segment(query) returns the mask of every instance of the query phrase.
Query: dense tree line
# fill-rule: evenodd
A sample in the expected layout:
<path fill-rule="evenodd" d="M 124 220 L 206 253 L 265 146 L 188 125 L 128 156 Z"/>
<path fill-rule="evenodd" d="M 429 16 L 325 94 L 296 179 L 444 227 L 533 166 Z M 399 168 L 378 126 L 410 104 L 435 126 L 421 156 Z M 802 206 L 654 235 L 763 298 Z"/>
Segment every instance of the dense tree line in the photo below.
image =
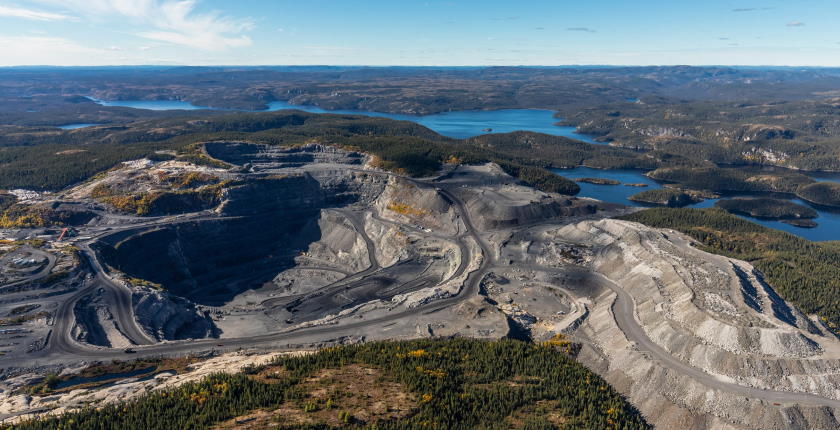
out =
<path fill-rule="evenodd" d="M 156 149 L 163 149 L 162 145 L 146 143 L 134 144 L 42 145 L 31 147 L 0 147 L 0 188 L 7 189 L 21 188 L 39 190 L 57 190 L 82 181 L 113 167 L 119 163 L 153 154 Z"/>
<path fill-rule="evenodd" d="M 524 166 L 499 160 L 495 160 L 506 173 L 521 180 L 528 185 L 541 190 L 549 192 L 554 192 L 569 195 L 577 195 L 580 191 L 580 186 L 572 181 L 541 168 L 529 166 Z"/>
<path fill-rule="evenodd" d="M 801 205 L 785 200 L 769 198 L 735 198 L 719 200 L 714 205 L 731 213 L 744 214 L 759 218 L 782 219 L 799 219 L 816 218 L 818 215 L 817 211 L 809 207 Z"/>
<path fill-rule="evenodd" d="M 798 188 L 797 196 L 803 199 L 816 204 L 825 206 L 840 207 L 840 184 L 832 182 L 819 182 Z"/>
<path fill-rule="evenodd" d="M 361 116 L 328 114 L 320 115 L 297 111 L 282 111 L 267 113 L 244 113 L 205 116 L 201 118 L 171 118 L 132 123 L 124 126 L 100 127 L 63 132 L 24 129 L 0 134 L 0 188 L 25 188 L 41 190 L 57 190 L 83 180 L 120 162 L 145 156 L 161 158 L 160 150 L 178 151 L 184 160 L 210 162 L 196 150 L 196 143 L 215 140 L 243 140 L 274 145 L 297 145 L 312 142 L 342 146 L 373 154 L 381 159 L 382 167 L 415 176 L 432 175 L 445 162 L 477 163 L 496 162 L 512 175 L 542 190 L 570 194 L 578 193 L 578 185 L 549 173 L 548 168 L 569 168 L 581 165 L 597 168 L 622 168 L 655 169 L 650 175 L 658 179 L 680 183 L 690 188 L 724 191 L 770 191 L 795 192 L 798 187 L 813 182 L 810 178 L 794 173 L 783 174 L 718 168 L 692 154 L 681 155 L 656 150 L 645 153 L 610 146 L 585 143 L 563 137 L 524 132 L 484 135 L 462 140 L 447 138 L 413 122 Z"/>
<path fill-rule="evenodd" d="M 679 209 L 657 208 L 637 212 L 622 218 L 655 227 L 675 229 L 689 235 L 704 244 L 706 251 L 748 261 L 755 265 L 766 277 L 766 281 L 785 299 L 795 304 L 806 313 L 820 315 L 834 331 L 840 333 L 840 257 L 840 248 L 834 243 L 811 242 L 788 233 L 764 227 L 730 214 L 720 209 Z"/>
<path fill-rule="evenodd" d="M 652 178 L 658 180 L 677 183 L 689 188 L 719 192 L 766 192 L 795 193 L 801 186 L 810 184 L 815 181 L 808 176 L 794 172 L 764 172 L 748 168 L 730 168 L 708 167 L 704 168 L 678 167 L 669 167 L 653 170 L 647 174 Z"/>
<path fill-rule="evenodd" d="M 170 119 L 149 121 L 121 127 L 95 128 L 59 133 L 18 133 L 4 141 L 0 138 L 0 188 L 24 188 L 40 190 L 57 190 L 84 180 L 123 161 L 144 157 L 165 158 L 159 151 L 174 150 L 180 152 L 180 159 L 209 163 L 199 152 L 195 144 L 213 140 L 246 140 L 274 145 L 296 145 L 314 142 L 342 146 L 373 154 L 381 159 L 383 167 L 415 176 L 433 175 L 444 162 L 478 163 L 495 162 L 505 165 L 505 170 L 529 184 L 547 191 L 575 194 L 579 189 L 576 184 L 546 171 L 545 167 L 570 165 L 543 160 L 534 156 L 532 148 L 509 144 L 494 148 L 481 141 L 449 139 L 413 122 L 347 115 L 319 115 L 295 111 L 285 111 L 276 113 L 219 115 L 201 119 Z M 591 150 L 601 154 L 609 154 L 611 150 L 562 138 L 553 138 L 542 145 L 555 154 L 574 154 Z M 497 139 L 517 139 L 516 135 L 503 136 Z M 541 136 L 530 132 L 529 136 Z"/>
<path fill-rule="evenodd" d="M 661 189 L 646 190 L 631 196 L 628 199 L 632 201 L 666 206 L 671 207 L 682 207 L 700 201 L 702 201 L 681 189 L 671 188 L 659 188 Z"/>
<path fill-rule="evenodd" d="M 300 383 L 320 370 L 340 368 L 354 363 L 380 368 L 388 378 L 401 384 L 418 399 L 413 411 L 405 418 L 367 423 L 355 421 L 351 411 L 339 410 L 348 426 L 384 429 L 404 429 L 425 428 L 438 429 L 509 428 L 508 416 L 538 403 L 551 402 L 551 412 L 563 416 L 562 429 L 641 429 L 649 427 L 636 409 L 599 377 L 554 346 L 534 344 L 511 340 L 487 341 L 463 339 L 371 343 L 326 349 L 314 354 L 296 357 L 281 357 L 263 368 L 248 368 L 244 374 L 228 375 L 218 374 L 193 383 L 143 396 L 137 400 L 22 423 L 14 428 L 24 430 L 67 428 L 80 429 L 195 429 L 206 428 L 257 409 L 268 409 L 291 405 L 304 411 L 325 407 L 341 407 L 339 398 L 334 405 L 316 405 Z M 556 428 L 543 415 L 533 414 L 528 417 L 529 428 Z M 280 376 L 269 381 L 255 377 L 275 369 L 282 369 Z M 280 415 L 278 423 L 284 428 L 314 428 L 286 423 Z"/>
<path fill-rule="evenodd" d="M 548 135 L 524 131 L 510 133 L 483 135 L 467 139 L 465 143 L 486 151 L 508 155 L 515 161 L 520 163 L 546 167 L 561 168 L 572 168 L 582 165 L 597 168 L 625 168 L 652 169 L 658 166 L 657 160 L 626 149 L 612 147 L 607 145 L 590 144 L 559 136 Z"/>

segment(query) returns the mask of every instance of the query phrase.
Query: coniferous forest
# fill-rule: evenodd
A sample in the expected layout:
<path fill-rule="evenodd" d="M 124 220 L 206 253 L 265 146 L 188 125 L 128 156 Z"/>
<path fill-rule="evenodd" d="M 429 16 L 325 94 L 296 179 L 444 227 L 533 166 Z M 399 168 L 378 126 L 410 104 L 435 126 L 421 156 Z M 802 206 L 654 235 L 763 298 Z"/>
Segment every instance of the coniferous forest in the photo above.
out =
<path fill-rule="evenodd" d="M 384 429 L 499 429 L 506 428 L 545 429 L 644 429 L 649 427 L 637 410 L 603 380 L 567 355 L 571 349 L 566 341 L 537 344 L 512 340 L 490 341 L 463 339 L 382 342 L 325 349 L 313 354 L 292 357 L 284 356 L 265 366 L 249 368 L 237 375 L 217 374 L 196 382 L 145 395 L 137 400 L 19 424 L 14 429 L 118 429 L 122 430 L 183 429 L 209 428 L 257 410 L 269 412 L 270 428 L 326 428 L 338 426 Z M 410 405 L 408 413 L 388 420 L 361 421 L 359 410 L 347 407 L 347 397 L 359 394 L 335 392 L 327 399 L 304 387 L 313 376 L 327 369 L 340 369 L 358 365 L 381 371 L 377 385 L 394 383 L 407 392 Z M 306 416 L 334 417 L 332 424 L 312 422 Z"/>

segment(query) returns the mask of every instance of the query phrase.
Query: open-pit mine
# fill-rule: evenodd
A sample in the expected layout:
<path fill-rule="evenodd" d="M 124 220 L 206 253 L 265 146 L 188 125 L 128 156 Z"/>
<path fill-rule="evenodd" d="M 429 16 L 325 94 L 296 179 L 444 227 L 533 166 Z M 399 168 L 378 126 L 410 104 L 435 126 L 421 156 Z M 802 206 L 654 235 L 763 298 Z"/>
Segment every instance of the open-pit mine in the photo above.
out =
<path fill-rule="evenodd" d="M 840 341 L 816 319 L 781 299 L 749 263 L 702 252 L 688 236 L 611 218 L 634 210 L 623 206 L 537 191 L 508 176 L 497 165 L 448 165 L 435 177 L 415 178 L 380 169 L 374 156 L 320 144 L 284 148 L 230 140 L 205 143 L 202 156 L 217 162 L 199 165 L 181 161 L 134 160 L 59 193 L 25 195 L 26 203 L 61 214 L 73 228 L 3 230 L 0 263 L 0 347 L 4 376 L 0 388 L 0 417 L 8 422 L 50 411 L 79 408 L 90 403 L 126 399 L 153 383 L 166 385 L 167 374 L 92 390 L 81 389 L 40 397 L 19 389 L 47 373 L 79 368 L 92 362 L 144 358 L 260 353 L 303 350 L 373 340 L 455 336 L 492 339 L 510 337 L 544 341 L 561 335 L 581 346 L 576 358 L 605 378 L 639 408 L 649 422 L 661 428 L 702 429 L 839 428 L 840 420 Z"/>

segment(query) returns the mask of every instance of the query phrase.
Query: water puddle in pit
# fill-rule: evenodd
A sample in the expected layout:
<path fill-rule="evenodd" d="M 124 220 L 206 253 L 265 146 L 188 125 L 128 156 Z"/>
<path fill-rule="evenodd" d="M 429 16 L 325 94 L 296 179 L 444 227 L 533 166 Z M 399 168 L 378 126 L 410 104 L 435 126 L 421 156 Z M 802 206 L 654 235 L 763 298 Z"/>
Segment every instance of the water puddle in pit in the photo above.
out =
<path fill-rule="evenodd" d="M 102 375 L 90 377 L 80 377 L 74 378 L 61 382 L 54 387 L 54 390 L 60 390 L 75 386 L 100 382 L 106 382 L 114 380 L 142 376 L 150 374 L 156 370 L 158 366 L 148 366 L 150 367 L 124 372 L 107 373 Z"/>

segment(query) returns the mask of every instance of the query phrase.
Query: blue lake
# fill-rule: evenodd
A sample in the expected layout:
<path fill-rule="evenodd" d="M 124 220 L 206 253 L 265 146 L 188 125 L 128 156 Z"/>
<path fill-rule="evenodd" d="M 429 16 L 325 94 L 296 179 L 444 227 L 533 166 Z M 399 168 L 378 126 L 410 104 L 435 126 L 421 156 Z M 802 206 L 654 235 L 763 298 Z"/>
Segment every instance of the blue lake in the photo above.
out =
<path fill-rule="evenodd" d="M 606 170 L 594 169 L 586 167 L 579 167 L 572 169 L 551 169 L 557 174 L 573 180 L 587 177 L 610 179 L 620 181 L 622 185 L 601 185 L 578 182 L 581 189 L 579 196 L 593 198 L 607 202 L 639 207 L 649 206 L 628 200 L 629 197 L 642 191 L 661 188 L 663 184 L 645 176 L 643 171 L 622 169 Z M 818 218 L 814 219 L 819 225 L 814 228 L 805 228 L 797 227 L 777 221 L 765 220 L 742 216 L 746 219 L 771 228 L 785 231 L 813 241 L 830 240 L 840 240 L 840 211 L 813 206 L 802 200 L 785 196 L 776 195 L 771 197 L 785 198 L 795 203 L 813 207 L 819 214 Z M 815 179 L 821 181 L 840 181 L 840 177 L 836 174 L 823 173 L 811 175 Z M 694 208 L 704 208 L 713 207 L 717 199 L 707 199 L 702 202 L 687 206 Z M 756 194 L 733 194 L 724 197 L 756 197 Z M 623 184 L 645 183 L 648 187 L 634 187 Z"/>
<path fill-rule="evenodd" d="M 69 124 L 58 126 L 56 127 L 58 128 L 66 130 L 71 130 L 88 127 L 97 125 L 99 124 L 83 123 L 77 123 L 75 124 Z"/>
<path fill-rule="evenodd" d="M 574 127 L 554 125 L 561 120 L 554 117 L 554 112 L 549 110 L 525 109 L 483 110 L 456 111 L 420 116 L 364 111 L 342 110 L 335 110 L 331 111 L 311 106 L 301 106 L 291 105 L 285 102 L 270 102 L 268 111 L 273 111 L 285 109 L 296 109 L 314 113 L 330 113 L 362 115 L 416 122 L 442 135 L 460 139 L 488 133 L 505 133 L 524 130 L 552 135 L 562 136 L 591 143 L 601 144 L 589 136 L 576 133 Z"/>
<path fill-rule="evenodd" d="M 114 106 L 153 110 L 190 110 L 207 109 L 209 108 L 192 105 L 191 103 L 185 101 L 169 100 L 128 100 L 108 101 L 89 98 L 93 101 L 104 106 Z"/>
<path fill-rule="evenodd" d="M 320 107 L 291 105 L 285 102 L 270 102 L 267 109 L 261 112 L 294 109 L 314 113 L 325 113 L 362 115 L 388 118 L 396 120 L 412 121 L 431 129 L 444 136 L 461 139 L 488 133 L 503 133 L 524 130 L 566 137 L 591 143 L 598 143 L 589 136 L 576 133 L 574 127 L 553 125 L 560 120 L 554 117 L 554 111 L 531 109 L 481 110 L 469 111 L 457 111 L 421 116 L 364 111 L 344 110 L 325 110 Z M 107 101 L 90 99 L 104 106 L 116 106 L 155 110 L 182 110 L 211 109 L 206 107 L 196 106 L 184 101 L 153 101 L 135 100 Z"/>

